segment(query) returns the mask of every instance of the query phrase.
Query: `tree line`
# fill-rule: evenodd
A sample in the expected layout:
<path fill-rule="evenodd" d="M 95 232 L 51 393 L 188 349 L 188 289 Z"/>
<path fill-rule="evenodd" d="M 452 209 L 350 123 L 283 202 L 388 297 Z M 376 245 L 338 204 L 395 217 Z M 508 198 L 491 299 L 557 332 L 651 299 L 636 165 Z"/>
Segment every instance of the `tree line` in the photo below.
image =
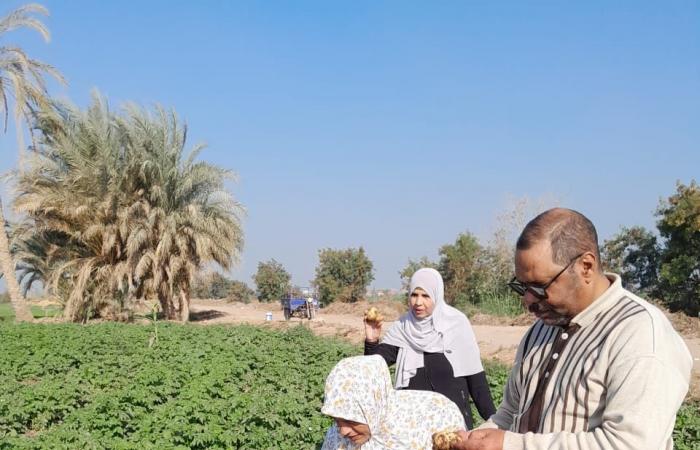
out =
<path fill-rule="evenodd" d="M 678 182 L 675 193 L 661 201 L 656 211 L 657 229 L 652 231 L 639 226 L 624 227 L 615 235 L 601 243 L 602 264 L 605 270 L 620 274 L 625 288 L 661 303 L 673 312 L 680 311 L 691 316 L 700 315 L 700 186 L 693 180 L 688 184 Z M 483 243 L 468 231 L 459 234 L 454 242 L 445 244 L 438 249 L 438 261 L 433 261 L 426 257 L 410 259 L 399 274 L 404 292 L 413 273 L 421 267 L 433 267 L 442 274 L 445 284 L 445 297 L 448 302 L 461 308 L 478 307 L 495 299 L 507 305 L 510 311 L 518 311 L 520 301 L 506 286 L 513 274 L 514 243 L 511 236 L 514 229 L 520 230 L 522 224 L 510 219 L 499 224 L 489 242 Z M 373 279 L 373 265 L 362 248 L 354 249 L 324 249 L 319 251 L 319 260 L 313 285 L 317 288 L 322 304 L 328 304 L 335 301 L 354 302 L 363 298 L 367 288 Z M 257 296 L 262 301 L 278 300 L 290 286 L 291 276 L 278 261 L 260 263 L 254 279 L 258 287 Z M 518 215 L 510 211 L 503 216 Z"/>
<path fill-rule="evenodd" d="M 641 226 L 624 227 L 613 237 L 605 242 L 602 248 L 602 257 L 607 267 L 621 275 L 628 288 L 648 297 L 657 299 L 672 311 L 681 311 L 692 316 L 700 316 L 700 187 L 694 179 L 688 184 L 677 182 L 676 192 L 667 199 L 661 201 L 656 211 L 656 230 L 649 230 Z"/>

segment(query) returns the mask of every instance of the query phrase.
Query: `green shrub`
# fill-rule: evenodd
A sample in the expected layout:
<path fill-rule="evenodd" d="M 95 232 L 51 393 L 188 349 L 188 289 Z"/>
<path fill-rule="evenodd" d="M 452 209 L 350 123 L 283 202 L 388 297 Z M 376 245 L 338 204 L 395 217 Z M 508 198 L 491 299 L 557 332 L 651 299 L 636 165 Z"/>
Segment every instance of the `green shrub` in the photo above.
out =
<path fill-rule="evenodd" d="M 291 288 L 291 276 L 281 264 L 275 260 L 272 259 L 266 262 L 259 262 L 256 273 L 253 278 L 257 288 L 257 297 L 262 302 L 277 302 L 281 300 L 283 295 Z"/>
<path fill-rule="evenodd" d="M 700 450 L 700 402 L 688 402 L 680 408 L 677 417 L 674 432 L 674 443 L 677 450 Z"/>
<path fill-rule="evenodd" d="M 320 413 L 325 378 L 336 361 L 359 351 L 349 345 L 314 337 L 306 328 L 298 327 L 283 333 L 249 327 L 192 327 L 166 323 L 159 325 L 158 346 L 149 347 L 150 327 L 120 324 L 0 326 L 4 355 L 0 362 L 0 448 L 136 448 L 159 449 L 189 448 L 312 449 L 319 445 L 331 420 Z"/>
<path fill-rule="evenodd" d="M 316 268 L 316 275 L 313 283 L 318 292 L 320 302 L 324 305 L 337 301 L 353 303 L 361 299 L 365 296 L 367 288 L 374 279 L 372 262 L 367 256 L 363 247 L 340 250 L 327 248 L 319 251 L 319 262 Z"/>

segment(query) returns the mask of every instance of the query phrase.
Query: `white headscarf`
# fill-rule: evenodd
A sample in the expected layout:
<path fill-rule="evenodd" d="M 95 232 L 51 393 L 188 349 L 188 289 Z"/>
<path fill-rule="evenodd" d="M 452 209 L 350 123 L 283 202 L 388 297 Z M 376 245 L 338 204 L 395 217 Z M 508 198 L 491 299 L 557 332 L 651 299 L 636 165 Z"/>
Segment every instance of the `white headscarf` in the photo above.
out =
<path fill-rule="evenodd" d="M 432 449 L 432 434 L 441 431 L 452 431 L 465 428 L 463 416 L 456 405 L 441 394 L 423 391 L 397 391 L 392 388 L 389 370 L 383 358 L 379 355 L 351 357 L 341 360 L 330 373 L 325 384 L 324 402 L 321 410 L 323 414 L 368 425 L 371 434 L 370 440 L 361 446 L 361 450 L 395 450 Z M 348 439 L 340 435 L 339 430 L 334 423 L 327 433 L 321 450 L 350 450 L 359 448 Z"/>
<path fill-rule="evenodd" d="M 421 320 L 415 317 L 412 310 L 402 316 L 388 331 L 381 342 L 399 347 L 396 372 L 396 388 L 403 388 L 408 386 L 410 378 L 414 376 L 419 368 L 424 367 L 424 353 L 444 353 L 452 367 L 455 377 L 469 376 L 483 371 L 479 349 L 471 324 L 463 313 L 445 303 L 444 296 L 444 286 L 442 278 L 437 270 L 430 268 L 422 268 L 415 272 L 410 281 L 409 295 L 417 288 L 423 289 L 435 303 L 433 314 Z"/>

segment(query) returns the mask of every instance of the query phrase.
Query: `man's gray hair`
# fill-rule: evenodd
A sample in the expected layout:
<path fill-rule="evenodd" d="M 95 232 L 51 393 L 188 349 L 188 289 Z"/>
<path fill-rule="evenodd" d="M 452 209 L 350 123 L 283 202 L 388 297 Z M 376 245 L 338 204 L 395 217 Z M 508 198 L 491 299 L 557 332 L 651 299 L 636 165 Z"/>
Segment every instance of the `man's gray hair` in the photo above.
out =
<path fill-rule="evenodd" d="M 582 214 L 574 210 L 563 208 L 554 208 L 541 213 L 526 225 L 517 241 L 516 250 L 526 250 L 532 247 L 535 243 L 543 241 L 549 242 L 551 247 L 553 262 L 562 266 L 567 264 L 576 256 L 585 252 L 593 252 L 598 260 L 598 270 L 601 271 L 600 253 L 597 232 L 592 222 Z"/>

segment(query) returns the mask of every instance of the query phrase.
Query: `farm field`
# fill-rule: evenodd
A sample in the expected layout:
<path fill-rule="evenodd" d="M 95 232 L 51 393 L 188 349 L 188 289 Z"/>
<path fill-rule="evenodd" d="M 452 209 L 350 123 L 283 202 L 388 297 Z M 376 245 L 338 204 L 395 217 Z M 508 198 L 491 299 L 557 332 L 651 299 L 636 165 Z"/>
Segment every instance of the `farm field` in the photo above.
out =
<path fill-rule="evenodd" d="M 330 420 L 320 414 L 325 375 L 340 358 L 361 352 L 358 347 L 338 340 L 314 336 L 304 325 L 281 330 L 248 326 L 198 326 L 169 324 L 133 325 L 105 323 L 85 326 L 62 324 L 0 325 L 0 340 L 3 344 L 3 356 L 0 360 L 0 449 L 114 448 L 173 449 L 239 448 L 252 449 L 313 449 L 319 446 Z M 687 403 L 678 418 L 676 447 L 682 450 L 697 449 L 700 441 L 700 415 L 695 404 Z M 503 364 L 489 364 L 487 370 L 492 390 L 498 401 L 508 370 Z"/>
<path fill-rule="evenodd" d="M 113 324 L 87 325 L 44 325 L 0 326 L 0 337 L 4 350 L 0 363 L 0 448 L 94 448 L 204 449 L 209 448 L 290 449 L 315 448 L 331 422 L 319 413 L 325 376 L 338 359 L 357 352 L 351 345 L 316 338 L 302 327 L 283 332 L 268 331 L 251 327 L 199 327 L 159 324 L 157 343 L 153 326 Z"/>
<path fill-rule="evenodd" d="M 294 318 L 285 323 L 278 304 L 252 303 L 247 304 L 205 300 L 195 300 L 192 304 L 192 320 L 201 325 L 219 324 L 242 324 L 263 325 L 283 329 L 302 323 L 319 336 L 337 337 L 354 344 L 360 344 L 364 338 L 364 329 L 362 323 L 362 312 L 370 305 L 366 302 L 359 302 L 355 304 L 335 304 L 321 310 L 317 317 L 312 321 Z M 532 320 L 528 315 L 513 317 L 500 317 L 477 313 L 469 315 L 477 338 L 482 358 L 497 360 L 507 365 L 512 365 L 517 347 Z M 675 327 L 683 336 L 694 358 L 692 391 L 694 398 L 700 399 L 700 320 L 686 317 L 683 319 L 676 315 L 671 319 Z M 397 302 L 380 302 L 371 304 L 378 307 L 387 320 L 386 327 L 403 312 Z M 272 312 L 273 321 L 266 321 L 266 312 Z"/>

